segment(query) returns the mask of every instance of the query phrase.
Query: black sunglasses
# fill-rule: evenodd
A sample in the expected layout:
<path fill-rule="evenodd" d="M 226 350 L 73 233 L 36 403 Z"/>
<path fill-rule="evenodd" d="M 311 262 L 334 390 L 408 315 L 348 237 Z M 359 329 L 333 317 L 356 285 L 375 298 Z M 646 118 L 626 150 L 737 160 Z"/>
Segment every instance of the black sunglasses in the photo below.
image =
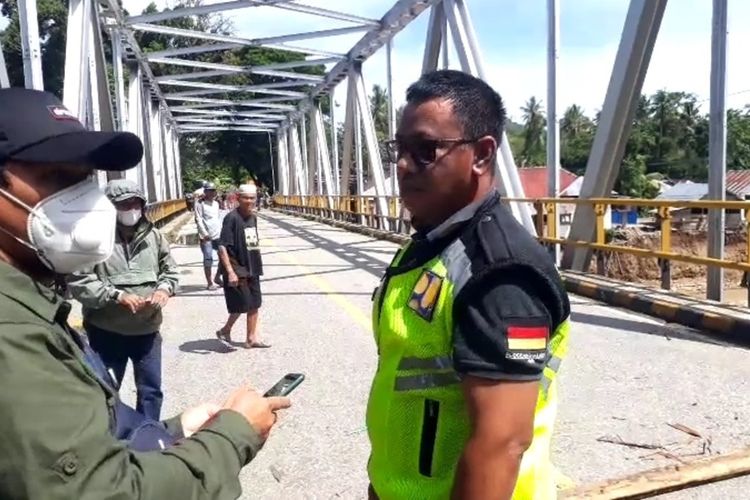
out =
<path fill-rule="evenodd" d="M 479 138 L 471 139 L 435 139 L 413 138 L 408 140 L 400 139 L 392 140 L 383 142 L 387 160 L 392 163 L 397 163 L 401 156 L 408 153 L 414 162 L 420 169 L 424 169 L 437 160 L 438 150 L 449 146 L 446 154 L 453 148 L 462 145 L 476 142 Z"/>

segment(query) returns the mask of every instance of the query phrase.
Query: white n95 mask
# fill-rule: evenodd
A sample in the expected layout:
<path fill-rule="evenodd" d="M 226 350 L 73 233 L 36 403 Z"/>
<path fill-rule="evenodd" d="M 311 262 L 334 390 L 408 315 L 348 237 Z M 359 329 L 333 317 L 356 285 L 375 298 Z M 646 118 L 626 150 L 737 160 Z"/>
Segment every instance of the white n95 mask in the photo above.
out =
<path fill-rule="evenodd" d="M 141 218 L 142 214 L 142 210 L 137 208 L 136 209 L 126 210 L 117 210 L 117 220 L 125 226 L 131 227 L 137 224 Z"/>
<path fill-rule="evenodd" d="M 27 225 L 28 242 L 17 237 L 16 240 L 35 251 L 42 262 L 53 271 L 60 274 L 68 274 L 107 260 L 113 252 L 116 226 L 116 209 L 99 187 L 94 178 L 90 177 L 85 180 L 60 191 L 42 200 L 33 208 L 0 187 L 0 193 L 24 208 L 30 213 Z"/>

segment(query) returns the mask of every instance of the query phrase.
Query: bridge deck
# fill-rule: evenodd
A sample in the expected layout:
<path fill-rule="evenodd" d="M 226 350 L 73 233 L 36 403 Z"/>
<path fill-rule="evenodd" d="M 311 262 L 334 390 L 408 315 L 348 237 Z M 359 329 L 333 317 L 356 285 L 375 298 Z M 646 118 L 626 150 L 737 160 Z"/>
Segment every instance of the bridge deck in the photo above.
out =
<path fill-rule="evenodd" d="M 242 473 L 245 499 L 365 498 L 368 445 L 364 424 L 365 403 L 376 360 L 369 324 L 370 296 L 397 245 L 306 220 L 264 211 L 260 227 L 264 256 L 264 303 L 260 324 L 261 335 L 274 346 L 264 350 L 227 349 L 212 335 L 226 316 L 221 292 L 204 290 L 200 250 L 195 246 L 174 246 L 174 254 L 181 266 L 182 292 L 168 305 L 164 327 L 164 355 L 165 417 L 184 407 L 213 397 L 220 401 L 237 384 L 249 382 L 263 391 L 288 371 L 303 371 L 308 378 L 293 395 L 294 407 L 284 414 L 261 455 Z M 553 455 L 560 470 L 577 485 L 673 463 L 675 458 L 704 452 L 704 442 L 710 439 L 710 453 L 724 453 L 750 444 L 750 352 L 740 348 L 725 346 L 701 336 L 699 332 L 573 296 L 575 328 L 569 355 L 561 371 L 561 401 Z M 713 499 L 744 498 L 750 479 L 737 479 L 661 497 Z M 601 442 L 600 437 L 648 446 L 663 446 L 663 451 Z M 696 438 L 667 425 L 680 423 L 699 432 L 706 439 Z M 122 395 L 129 402 L 134 398 L 132 379 L 128 373 Z M 240 341 L 245 332 L 237 325 L 233 339 Z"/>

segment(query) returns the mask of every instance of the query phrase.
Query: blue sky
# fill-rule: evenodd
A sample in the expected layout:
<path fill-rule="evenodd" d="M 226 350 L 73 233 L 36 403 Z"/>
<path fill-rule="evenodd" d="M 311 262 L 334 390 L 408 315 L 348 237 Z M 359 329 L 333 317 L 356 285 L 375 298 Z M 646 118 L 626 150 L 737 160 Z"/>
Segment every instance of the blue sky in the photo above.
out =
<path fill-rule="evenodd" d="M 465 0 L 474 23 L 482 52 L 488 81 L 502 94 L 511 117 L 520 121 L 520 107 L 532 94 L 546 103 L 546 0 Z M 573 103 L 581 104 L 590 115 L 600 108 L 604 98 L 629 2 L 625 0 L 560 0 L 561 40 L 559 71 L 559 97 L 561 110 Z M 650 93 L 661 88 L 694 92 L 707 105 L 709 91 L 711 0 L 670 0 L 643 90 Z M 340 27 L 348 24 L 334 20 L 264 7 L 255 7 L 227 12 L 240 36 L 251 38 Z M 745 0 L 729 0 L 730 16 L 728 62 L 728 104 L 739 108 L 750 102 L 750 72 L 742 58 L 744 48 L 750 45 L 750 30 L 741 31 L 741 21 L 750 19 L 750 3 Z M 426 11 L 395 38 L 393 55 L 394 99 L 400 104 L 407 85 L 419 76 L 428 15 Z M 298 0 L 303 3 L 379 19 L 395 0 Z M 322 49 L 344 52 L 360 38 L 361 33 L 305 42 L 295 42 Z M 385 53 L 381 51 L 364 64 L 364 75 L 368 87 L 375 83 L 385 85 Z M 149 0 L 124 0 L 125 7 L 132 13 L 141 12 Z M 335 100 L 344 103 L 346 86 L 342 84 L 336 89 Z M 455 67 L 458 61 L 453 51 L 450 58 L 451 67 Z M 167 2 L 158 0 L 157 4 L 163 7 Z"/>

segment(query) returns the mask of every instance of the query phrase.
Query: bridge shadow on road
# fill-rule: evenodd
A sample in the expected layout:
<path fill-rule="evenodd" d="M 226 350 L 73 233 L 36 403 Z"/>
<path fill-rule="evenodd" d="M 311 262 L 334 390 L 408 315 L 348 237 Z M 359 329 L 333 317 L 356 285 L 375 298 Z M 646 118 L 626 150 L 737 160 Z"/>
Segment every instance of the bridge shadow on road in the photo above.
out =
<path fill-rule="evenodd" d="M 629 319 L 573 311 L 571 314 L 571 320 L 575 323 L 580 323 L 625 331 L 658 336 L 670 339 L 692 340 L 715 345 L 736 347 L 735 345 L 703 335 L 699 332 L 676 324 L 668 324 L 654 323 Z"/>
<path fill-rule="evenodd" d="M 313 231 L 285 221 L 277 217 L 266 213 L 261 216 L 278 227 L 294 235 L 307 242 L 311 243 L 316 247 L 331 253 L 346 261 L 358 269 L 364 270 L 376 277 L 380 278 L 387 267 L 388 263 L 369 255 L 370 250 L 357 248 L 351 244 L 343 244 L 321 236 L 315 233 L 320 232 L 320 228 L 316 225 Z M 383 253 L 381 245 L 381 250 L 375 251 L 378 253 Z M 392 254 L 396 252 L 388 252 Z"/>

